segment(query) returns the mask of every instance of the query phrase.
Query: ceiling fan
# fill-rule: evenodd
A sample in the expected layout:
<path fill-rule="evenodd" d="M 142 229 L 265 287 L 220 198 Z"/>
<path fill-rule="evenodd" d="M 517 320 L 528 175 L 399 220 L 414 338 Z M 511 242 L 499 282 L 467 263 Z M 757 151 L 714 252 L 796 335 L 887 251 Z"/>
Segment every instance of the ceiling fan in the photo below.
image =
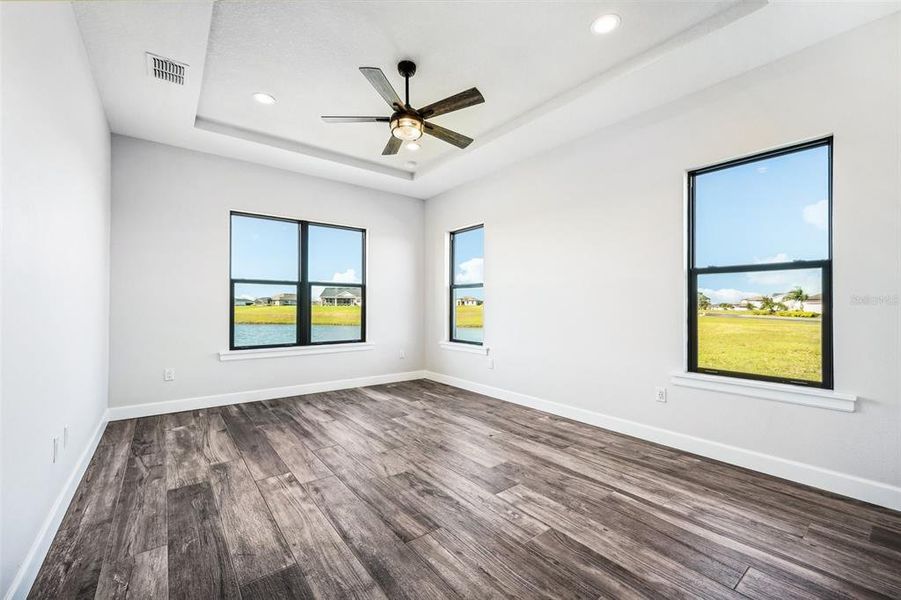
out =
<path fill-rule="evenodd" d="M 409 142 L 417 140 L 425 133 L 462 149 L 467 147 L 474 139 L 426 121 L 427 119 L 485 102 L 482 94 L 474 87 L 419 109 L 412 108 L 409 103 L 409 81 L 416 71 L 416 65 L 411 61 L 405 60 L 398 63 L 398 71 L 405 80 L 405 100 L 403 102 L 380 68 L 360 66 L 360 70 L 370 83 L 395 112 L 390 117 L 366 116 L 321 116 L 326 123 L 354 123 L 377 122 L 389 123 L 391 136 L 381 155 L 396 155 L 404 141 Z"/>

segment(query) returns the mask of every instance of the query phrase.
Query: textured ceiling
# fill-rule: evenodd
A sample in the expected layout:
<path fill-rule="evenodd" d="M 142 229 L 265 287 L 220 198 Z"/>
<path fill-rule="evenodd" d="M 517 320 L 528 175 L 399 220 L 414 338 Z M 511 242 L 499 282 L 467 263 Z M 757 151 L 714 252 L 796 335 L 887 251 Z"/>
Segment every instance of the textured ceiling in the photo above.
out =
<path fill-rule="evenodd" d="M 434 119 L 436 123 L 478 139 L 484 134 L 610 68 L 658 44 L 735 3 L 731 0 L 724 2 L 440 2 L 301 3 L 221 2 L 214 5 L 198 117 L 399 168 L 412 159 L 423 165 L 460 150 L 426 135 L 418 152 L 403 149 L 396 157 L 379 155 L 389 136 L 387 123 L 325 125 L 319 117 L 324 114 L 387 116 L 391 111 L 358 71 L 358 66 L 380 66 L 402 96 L 404 83 L 395 66 L 400 59 L 411 58 L 418 64 L 417 74 L 411 79 L 411 104 L 417 108 L 476 85 L 484 95 L 487 103 Z M 623 16 L 623 28 L 606 36 L 595 36 L 588 29 L 594 17 L 612 11 Z M 269 107 L 256 104 L 250 95 L 258 89 L 276 96 L 278 103 Z"/>
<path fill-rule="evenodd" d="M 526 1 L 400 2 L 328 1 L 281 2 L 143 1 L 115 2 L 86 0 L 72 3 L 112 132 L 426 199 L 528 157 L 615 124 L 900 9 L 900 2 L 769 2 L 765 0 L 714 2 L 532 2 Z M 483 92 L 487 103 L 435 118 L 436 123 L 476 138 L 463 152 L 427 136 L 422 150 L 384 158 L 379 155 L 389 135 L 385 125 L 326 125 L 319 120 L 321 114 L 386 114 L 387 107 L 358 71 L 359 66 L 380 66 L 400 91 L 396 62 L 407 57 L 418 62 L 419 71 L 412 81 L 412 103 L 418 107 L 475 85 Z M 189 64 L 188 79 L 183 87 L 148 78 L 144 58 L 147 51 Z M 607 36 L 593 36 L 588 30 L 594 17 L 611 11 L 623 16 L 622 28 Z M 267 91 L 279 99 L 274 106 L 259 105 L 249 98 L 254 91 Z M 414 169 L 404 166 L 411 159 L 419 163 Z"/>

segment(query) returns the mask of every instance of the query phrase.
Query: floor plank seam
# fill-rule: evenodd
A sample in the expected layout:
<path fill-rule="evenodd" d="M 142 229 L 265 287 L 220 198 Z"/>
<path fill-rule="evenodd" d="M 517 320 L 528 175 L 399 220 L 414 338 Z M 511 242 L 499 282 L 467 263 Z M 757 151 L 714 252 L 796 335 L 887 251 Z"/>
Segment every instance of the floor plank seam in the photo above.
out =
<path fill-rule="evenodd" d="M 107 563 L 107 555 L 114 532 L 115 516 L 118 509 L 121 499 L 129 462 L 132 458 L 136 431 L 137 419 L 132 419 L 135 425 L 132 429 L 131 433 L 131 437 L 128 443 L 127 454 L 122 470 L 118 487 L 115 504 L 109 518 L 111 526 L 107 537 L 107 541 L 103 549 L 103 555 L 100 568 L 97 574 L 97 579 L 94 583 L 94 590 L 96 591 L 100 584 L 100 578 L 103 573 L 103 568 Z"/>
<path fill-rule="evenodd" d="M 738 587 L 741 583 L 744 578 L 747 574 L 751 567 L 749 564 L 745 569 L 741 576 L 738 580 L 732 587 L 732 589 L 737 590 Z"/>
<path fill-rule="evenodd" d="M 237 566 L 234 560 L 232 550 L 227 553 L 227 558 L 231 567 L 231 572 L 235 574 L 235 584 L 237 589 L 238 599 L 243 597 L 241 590 L 242 585 L 238 579 L 237 574 Z M 217 510 L 219 513 L 219 517 L 221 520 L 221 507 L 218 506 L 221 502 L 212 485 L 212 478 L 210 473 L 207 474 L 209 484 L 215 501 L 217 505 Z M 228 426 L 228 422 L 224 420 L 225 428 L 225 432 L 231 441 L 233 445 L 237 448 L 235 444 L 234 436 L 231 430 Z M 238 449 L 238 453 L 243 464 L 248 473 L 252 473 L 243 452 Z M 253 481 L 258 493 L 262 496 L 257 482 L 251 474 L 251 480 Z M 225 543 L 228 547 L 229 542 L 226 536 Z M 222 464 L 229 461 L 221 461 L 215 464 Z M 279 534 L 283 536 L 283 540 L 284 542 L 284 537 L 281 531 L 279 529 Z M 265 505 L 265 498 L 262 499 Z"/>

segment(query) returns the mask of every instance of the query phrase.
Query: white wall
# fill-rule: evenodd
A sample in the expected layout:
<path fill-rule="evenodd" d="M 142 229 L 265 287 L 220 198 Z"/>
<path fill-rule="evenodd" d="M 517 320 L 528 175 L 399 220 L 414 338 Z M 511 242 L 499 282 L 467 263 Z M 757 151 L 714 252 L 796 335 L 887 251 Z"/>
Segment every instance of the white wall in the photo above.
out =
<path fill-rule="evenodd" d="M 423 201 L 126 137 L 113 136 L 110 405 L 114 407 L 405 372 L 422 369 L 422 311 Z M 367 338 L 376 346 L 371 351 L 226 362 L 219 361 L 218 352 L 228 348 L 229 296 L 229 210 L 237 210 L 362 227 L 368 230 Z M 163 369 L 176 368 L 176 381 L 163 382 Z M 398 359 L 402 349 L 407 359 Z"/>
<path fill-rule="evenodd" d="M 110 135 L 70 3 L 1 3 L 2 39 L 2 164 L 2 294 L 0 316 L 2 326 L 0 446 L 2 450 L 0 595 L 5 594 L 90 441 L 107 406 L 108 372 L 108 316 Z M 64 425 L 70 428 L 69 442 L 56 464 L 50 464 L 51 436 L 61 436 Z"/>
<path fill-rule="evenodd" d="M 887 18 L 628 122 L 587 137 L 426 202 L 427 273 L 426 366 L 431 371 L 655 427 L 893 485 L 901 485 L 901 402 L 899 398 L 899 258 L 901 254 L 899 180 L 900 69 L 898 16 Z M 835 137 L 834 205 L 835 389 L 859 394 L 858 410 L 852 414 L 671 386 L 669 376 L 684 366 L 683 190 L 685 170 L 832 133 Z M 477 222 L 485 222 L 486 340 L 497 367 L 489 371 L 486 357 L 444 350 L 437 345 L 445 334 L 445 231 Z M 854 296 L 894 296 L 894 306 L 852 304 Z M 654 386 L 669 386 L 669 403 L 654 402 Z M 585 300 L 570 304 L 562 298 L 572 292 Z"/>

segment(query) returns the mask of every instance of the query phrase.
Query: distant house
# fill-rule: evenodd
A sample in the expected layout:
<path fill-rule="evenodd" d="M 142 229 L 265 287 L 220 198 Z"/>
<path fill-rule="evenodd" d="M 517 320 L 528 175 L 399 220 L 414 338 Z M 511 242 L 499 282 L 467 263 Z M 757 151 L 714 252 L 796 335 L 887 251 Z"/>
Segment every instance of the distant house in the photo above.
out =
<path fill-rule="evenodd" d="M 245 298 L 235 298 L 234 301 L 234 305 L 237 306 L 248 306 L 253 305 L 254 301 L 253 299 Z"/>
<path fill-rule="evenodd" d="M 483 304 L 484 300 L 471 296 L 464 296 L 456 299 L 456 306 L 480 306 Z"/>
<path fill-rule="evenodd" d="M 272 298 L 268 297 L 259 297 L 255 299 L 254 298 L 253 304 L 256 305 L 270 305 L 274 302 L 272 302 Z"/>
<path fill-rule="evenodd" d="M 822 299 L 822 294 L 814 294 L 809 296 L 807 300 L 801 303 L 801 310 L 822 314 L 823 310 Z"/>
<path fill-rule="evenodd" d="M 320 304 L 324 306 L 358 306 L 362 304 L 362 298 L 360 288 L 350 287 L 327 287 L 321 293 L 319 297 Z"/>
<path fill-rule="evenodd" d="M 762 296 L 755 296 L 742 300 L 736 304 L 736 308 L 748 310 L 753 310 L 761 308 L 762 304 L 763 298 Z"/>
<path fill-rule="evenodd" d="M 771 296 L 775 303 L 784 303 L 789 310 L 801 310 L 816 313 L 822 313 L 822 294 L 816 294 L 810 295 L 806 301 L 802 302 L 786 299 L 787 293 L 776 293 Z M 741 301 L 735 304 L 734 308 L 738 310 L 752 310 L 761 308 L 763 296 L 754 296 Z"/>
<path fill-rule="evenodd" d="M 281 293 L 275 294 L 272 298 L 272 304 L 278 306 L 293 306 L 297 304 L 297 297 L 295 293 Z"/>

